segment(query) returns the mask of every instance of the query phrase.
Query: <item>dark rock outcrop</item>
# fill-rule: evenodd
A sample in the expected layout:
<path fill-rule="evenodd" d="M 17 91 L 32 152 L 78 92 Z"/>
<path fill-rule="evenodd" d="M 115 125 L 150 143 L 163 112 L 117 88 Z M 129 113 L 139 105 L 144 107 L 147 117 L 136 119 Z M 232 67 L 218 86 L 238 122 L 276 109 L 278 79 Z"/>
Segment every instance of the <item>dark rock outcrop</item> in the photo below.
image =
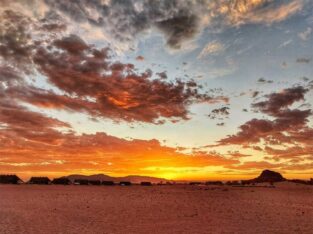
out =
<path fill-rule="evenodd" d="M 286 179 L 279 173 L 274 171 L 268 170 L 263 170 L 261 174 L 257 178 L 250 180 L 244 181 L 246 182 L 255 183 L 259 183 L 270 182 L 268 183 L 279 182 L 286 181 Z"/>
<path fill-rule="evenodd" d="M 273 171 L 269 170 L 266 170 L 262 171 L 261 175 L 255 179 L 255 181 L 260 183 L 261 182 L 281 182 L 286 180 L 280 173 Z"/>

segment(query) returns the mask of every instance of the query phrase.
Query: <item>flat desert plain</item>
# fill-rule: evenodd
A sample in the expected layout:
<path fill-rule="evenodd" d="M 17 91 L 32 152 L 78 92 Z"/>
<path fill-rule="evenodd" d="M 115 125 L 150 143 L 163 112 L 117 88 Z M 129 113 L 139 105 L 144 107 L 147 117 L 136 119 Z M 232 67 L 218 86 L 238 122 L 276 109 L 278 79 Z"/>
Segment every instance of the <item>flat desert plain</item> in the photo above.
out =
<path fill-rule="evenodd" d="M 103 186 L 21 185 L 0 185 L 0 233 L 16 234 L 23 233 L 124 233 L 232 233 L 313 233 L 313 186 L 300 185 L 284 182 L 276 184 L 276 188 L 247 188 L 224 186 L 217 187 L 209 186 L 176 185 L 168 186 L 153 186 L 149 187 L 135 186 L 123 187 L 119 186 L 107 187 Z"/>

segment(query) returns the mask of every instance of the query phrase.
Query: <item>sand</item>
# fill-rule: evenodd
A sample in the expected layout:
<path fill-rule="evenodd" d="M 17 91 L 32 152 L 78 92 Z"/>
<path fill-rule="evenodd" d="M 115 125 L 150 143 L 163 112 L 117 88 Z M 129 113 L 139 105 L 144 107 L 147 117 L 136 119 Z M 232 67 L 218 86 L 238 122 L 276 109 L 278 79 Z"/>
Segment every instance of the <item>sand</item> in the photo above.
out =
<path fill-rule="evenodd" d="M 21 233 L 122 233 L 269 233 L 313 233 L 313 186 L 297 185 L 284 182 L 273 188 L 236 188 L 228 186 L 217 187 L 213 186 L 195 186 L 185 185 L 144 187 L 138 186 L 122 187 L 118 186 L 112 187 L 99 186 L 25 185 L 0 185 L 0 233 L 16 234 Z"/>

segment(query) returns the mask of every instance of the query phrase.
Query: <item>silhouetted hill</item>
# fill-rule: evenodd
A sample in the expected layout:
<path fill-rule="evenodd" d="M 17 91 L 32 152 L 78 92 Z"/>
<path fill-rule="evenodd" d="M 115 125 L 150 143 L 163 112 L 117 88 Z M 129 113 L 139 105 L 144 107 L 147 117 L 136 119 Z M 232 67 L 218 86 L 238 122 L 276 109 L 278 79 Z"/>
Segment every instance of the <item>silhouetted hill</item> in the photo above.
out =
<path fill-rule="evenodd" d="M 109 181 L 115 181 L 114 178 L 115 177 L 111 177 L 107 175 L 101 174 L 97 174 L 88 176 L 84 175 L 75 174 L 67 176 L 65 176 L 73 182 L 75 180 L 92 180 Z"/>
<path fill-rule="evenodd" d="M 141 176 L 133 175 L 122 177 L 112 177 L 104 174 L 88 175 L 90 176 L 75 174 L 73 175 L 66 176 L 67 178 L 73 182 L 75 181 L 73 180 L 86 180 L 93 181 L 91 180 L 108 181 L 113 181 L 117 183 L 121 182 L 122 181 L 128 181 L 134 183 L 149 182 L 154 183 L 165 182 L 169 181 L 169 180 L 162 178 L 151 177 L 145 176 Z"/>
<path fill-rule="evenodd" d="M 274 171 L 268 170 L 263 170 L 261 174 L 257 178 L 250 180 L 247 181 L 257 183 L 270 182 L 279 182 L 286 181 L 286 179 L 279 173 Z"/>

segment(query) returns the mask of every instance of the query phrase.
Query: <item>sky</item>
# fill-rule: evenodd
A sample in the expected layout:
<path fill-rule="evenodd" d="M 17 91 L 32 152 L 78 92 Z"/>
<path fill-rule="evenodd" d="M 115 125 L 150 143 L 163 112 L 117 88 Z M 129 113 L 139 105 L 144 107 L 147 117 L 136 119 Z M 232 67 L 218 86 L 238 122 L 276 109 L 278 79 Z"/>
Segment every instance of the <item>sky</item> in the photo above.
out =
<path fill-rule="evenodd" d="M 94 0 L 21 0 L 17 1 L 0 0 L 0 173 L 16 173 L 22 178 L 33 176 L 45 176 L 54 177 L 72 174 L 105 174 L 113 176 L 142 175 L 178 180 L 230 180 L 252 178 L 264 169 L 277 170 L 289 178 L 313 178 L 313 60 L 313 2 L 309 0 Z"/>

